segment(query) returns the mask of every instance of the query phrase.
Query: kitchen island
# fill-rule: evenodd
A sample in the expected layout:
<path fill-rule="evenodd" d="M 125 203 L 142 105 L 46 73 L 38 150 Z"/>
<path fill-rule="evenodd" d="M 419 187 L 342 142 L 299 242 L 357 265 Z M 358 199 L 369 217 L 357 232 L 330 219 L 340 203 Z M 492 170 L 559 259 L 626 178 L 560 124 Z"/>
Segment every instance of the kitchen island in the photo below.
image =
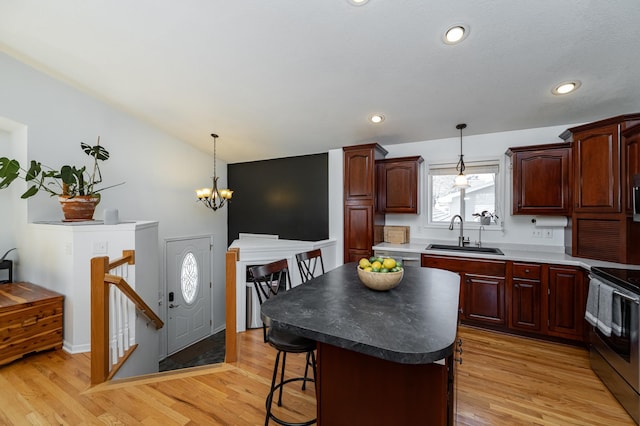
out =
<path fill-rule="evenodd" d="M 317 379 L 318 423 L 328 425 L 422 424 L 427 425 L 453 424 L 454 386 L 453 356 L 457 329 L 459 289 L 459 275 L 447 271 L 428 268 L 406 267 L 403 280 L 398 287 L 386 292 L 379 292 L 368 289 L 358 280 L 356 263 L 349 263 L 264 302 L 261 308 L 261 316 L 269 326 L 318 341 L 318 375 Z"/>

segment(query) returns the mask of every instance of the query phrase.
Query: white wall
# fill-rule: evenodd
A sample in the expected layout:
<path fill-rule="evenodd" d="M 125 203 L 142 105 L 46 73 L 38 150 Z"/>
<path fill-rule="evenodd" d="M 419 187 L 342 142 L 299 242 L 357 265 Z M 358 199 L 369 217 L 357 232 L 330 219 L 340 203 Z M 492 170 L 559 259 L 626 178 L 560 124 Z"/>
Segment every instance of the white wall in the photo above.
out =
<path fill-rule="evenodd" d="M 575 124 L 471 136 L 463 136 L 463 151 L 465 163 L 493 159 L 500 159 L 500 182 L 503 199 L 500 217 L 504 220 L 502 230 L 484 230 L 482 239 L 483 243 L 520 244 L 543 245 L 555 250 L 562 251 L 564 240 L 564 228 L 553 228 L 553 238 L 533 238 L 532 233 L 534 226 L 531 221 L 534 216 L 520 215 L 512 216 L 512 184 L 510 159 L 504 154 L 509 147 L 564 142 L 558 137 L 562 132 Z M 398 214 L 386 214 L 386 225 L 411 225 L 411 238 L 434 240 L 449 240 L 456 244 L 459 229 L 456 225 L 455 231 L 449 231 L 447 226 L 428 226 L 427 205 L 427 173 L 429 164 L 457 163 L 459 158 L 460 140 L 459 136 L 454 138 L 384 146 L 389 152 L 386 158 L 421 155 L 425 160 L 421 167 L 419 200 L 420 208 L 420 215 Z M 472 242 L 477 241 L 478 225 L 465 225 L 465 236 L 469 236 Z"/>
<path fill-rule="evenodd" d="M 12 226 L 9 225 L 13 223 L 14 213 L 13 209 L 4 207 L 11 205 L 13 195 L 9 190 L 0 191 L 0 219 L 0 257 L 8 250 L 13 247 L 15 247 L 16 239 Z M 0 129 L 0 157 L 7 157 L 11 158 L 10 145 L 11 138 L 9 132 Z"/>
<path fill-rule="evenodd" d="M 106 185 L 125 181 L 125 185 L 105 191 L 94 218 L 101 219 L 105 208 L 118 208 L 121 220 L 150 220 L 159 222 L 159 239 L 157 252 L 162 266 L 164 239 L 200 235 L 214 235 L 213 261 L 214 265 L 213 280 L 215 299 L 213 329 L 224 323 L 224 293 L 227 209 L 213 212 L 196 203 L 193 189 L 209 184 L 213 166 L 212 157 L 124 112 L 19 62 L 4 54 L 0 54 L 0 68 L 2 75 L 0 82 L 0 129 L 10 132 L 11 143 L 20 144 L 9 148 L 9 153 L 24 163 L 32 159 L 57 167 L 68 162 L 86 164 L 87 157 L 80 149 L 80 141 L 92 144 L 101 136 L 101 144 L 109 150 L 111 158 L 101 166 Z M 62 216 L 58 202 L 45 194 L 40 194 L 26 201 L 20 199 L 18 188 L 12 190 L 19 194 L 10 198 L 14 220 L 21 224 L 41 220 L 60 220 Z M 226 181 L 226 165 L 219 160 L 218 172 L 223 186 Z M 6 136 L 0 139 L 0 156 L 5 156 Z M 20 247 L 21 229 L 15 229 L 16 246 Z M 160 267 L 159 275 L 164 281 L 164 267 Z M 4 123 L 20 123 L 16 126 L 8 126 Z M 29 254 L 19 252 L 17 257 Z M 3 230 L 0 235 L 11 233 Z"/>

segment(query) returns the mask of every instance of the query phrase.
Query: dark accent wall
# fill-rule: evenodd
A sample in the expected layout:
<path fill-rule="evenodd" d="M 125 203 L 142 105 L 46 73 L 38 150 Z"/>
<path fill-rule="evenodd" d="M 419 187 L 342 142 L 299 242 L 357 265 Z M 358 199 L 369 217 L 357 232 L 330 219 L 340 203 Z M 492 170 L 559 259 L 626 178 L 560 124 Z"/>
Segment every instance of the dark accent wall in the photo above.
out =
<path fill-rule="evenodd" d="M 233 164 L 228 165 L 228 186 L 234 191 L 233 197 L 228 206 L 228 241 L 230 245 L 238 237 L 239 233 L 252 233 L 275 234 L 284 239 L 314 241 L 327 239 L 329 234 L 328 207 L 328 153 Z"/>

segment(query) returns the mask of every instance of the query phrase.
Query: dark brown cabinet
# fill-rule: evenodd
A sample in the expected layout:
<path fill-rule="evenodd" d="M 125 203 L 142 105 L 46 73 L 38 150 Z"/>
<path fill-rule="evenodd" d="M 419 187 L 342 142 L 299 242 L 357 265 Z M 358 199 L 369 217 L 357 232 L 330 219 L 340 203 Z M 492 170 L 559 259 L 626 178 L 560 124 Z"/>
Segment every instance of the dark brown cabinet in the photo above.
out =
<path fill-rule="evenodd" d="M 541 265 L 517 262 L 513 262 L 512 267 L 511 293 L 510 302 L 510 317 L 509 324 L 510 328 L 517 329 L 525 331 L 538 332 L 542 331 L 542 300 L 543 286 L 541 269 Z"/>
<path fill-rule="evenodd" d="M 355 261 L 363 257 L 369 257 L 373 254 L 372 246 L 382 241 L 382 228 L 384 224 L 384 215 L 376 212 L 375 206 L 376 198 L 376 187 L 375 162 L 384 158 L 387 153 L 382 147 L 376 144 L 343 147 L 344 157 L 343 189 L 344 193 L 344 263 Z"/>
<path fill-rule="evenodd" d="M 632 222 L 630 206 L 631 198 L 631 189 L 630 182 L 632 170 L 637 170 L 640 152 L 632 135 L 626 131 L 640 122 L 640 112 L 610 118 L 568 129 L 560 137 L 572 143 L 574 178 L 572 228 L 571 239 L 566 245 L 568 253 L 574 256 L 628 264 L 640 264 L 640 251 L 636 250 L 633 243 L 640 235 L 640 224 Z"/>
<path fill-rule="evenodd" d="M 549 284 L 548 288 L 549 308 L 548 334 L 554 336 L 580 340 L 584 339 L 585 329 L 584 325 L 585 321 L 584 318 L 586 302 L 586 289 L 585 274 L 581 269 L 564 266 L 549 266 Z"/>
<path fill-rule="evenodd" d="M 623 184 L 628 190 L 625 191 L 625 199 L 624 201 L 626 214 L 631 216 L 633 208 L 632 190 L 633 186 L 633 176 L 640 173 L 640 124 L 637 124 L 622 132 L 626 156 L 623 171 L 623 176 L 624 180 Z"/>
<path fill-rule="evenodd" d="M 573 148 L 575 156 L 575 213 L 615 213 L 620 212 L 620 150 L 619 125 L 617 124 L 607 125 L 593 129 L 589 129 L 576 132 L 573 137 Z"/>
<path fill-rule="evenodd" d="M 460 318 L 462 323 L 537 337 L 559 338 L 582 343 L 587 341 L 584 316 L 586 303 L 587 286 L 586 275 L 581 268 L 569 266 L 512 261 L 505 261 L 422 254 L 422 266 L 448 270 L 459 273 L 461 278 L 460 305 Z"/>
<path fill-rule="evenodd" d="M 464 276 L 464 317 L 468 322 L 479 323 L 484 323 L 496 325 L 502 325 L 506 324 L 505 317 L 505 281 L 504 277 L 499 277 L 479 275 L 466 273 Z"/>
<path fill-rule="evenodd" d="M 516 147 L 509 148 L 506 154 L 512 157 L 513 179 L 513 214 L 544 215 L 555 215 L 559 216 L 571 214 L 571 181 L 572 174 L 571 145 L 567 143 L 556 144 Z"/>
<path fill-rule="evenodd" d="M 381 160 L 376 162 L 376 176 L 377 208 L 379 212 L 387 214 L 390 213 L 403 213 L 418 214 L 418 185 L 419 167 L 423 160 L 421 156 L 405 157 Z"/>
<path fill-rule="evenodd" d="M 493 326 L 506 326 L 505 305 L 505 279 L 506 261 L 484 260 L 436 255 L 422 255 L 422 266 L 448 270 L 459 273 L 461 278 L 460 293 L 460 319 L 464 322 L 470 324 L 479 324 Z"/>

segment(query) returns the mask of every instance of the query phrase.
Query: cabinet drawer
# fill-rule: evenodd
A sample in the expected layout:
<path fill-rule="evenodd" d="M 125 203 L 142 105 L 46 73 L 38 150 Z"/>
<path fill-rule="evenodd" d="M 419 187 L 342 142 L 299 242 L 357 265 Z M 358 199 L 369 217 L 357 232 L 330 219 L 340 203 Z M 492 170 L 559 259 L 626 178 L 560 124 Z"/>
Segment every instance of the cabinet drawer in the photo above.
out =
<path fill-rule="evenodd" d="M 423 254 L 422 259 L 422 266 L 448 270 L 459 273 L 469 273 L 490 276 L 504 277 L 505 273 L 506 261 L 501 261 L 489 260 L 485 259 L 481 260 L 435 255 L 427 255 Z"/>
<path fill-rule="evenodd" d="M 519 263 L 513 262 L 513 268 L 512 275 L 517 278 L 532 279 L 539 280 L 541 277 L 541 265 L 537 264 Z"/>

